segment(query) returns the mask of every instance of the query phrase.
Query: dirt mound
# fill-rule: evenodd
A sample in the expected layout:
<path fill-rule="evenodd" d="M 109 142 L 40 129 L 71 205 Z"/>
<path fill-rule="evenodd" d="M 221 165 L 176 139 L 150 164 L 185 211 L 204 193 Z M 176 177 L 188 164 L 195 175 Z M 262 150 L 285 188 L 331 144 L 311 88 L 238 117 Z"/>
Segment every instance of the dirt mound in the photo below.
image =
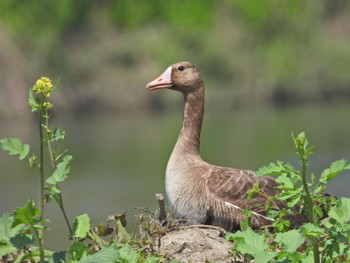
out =
<path fill-rule="evenodd" d="M 223 233 L 219 228 L 202 226 L 188 226 L 170 232 L 161 238 L 160 243 L 159 252 L 164 255 L 166 255 L 170 258 L 185 262 L 204 262 L 209 261 L 225 263 L 228 262 L 240 262 L 232 256 L 231 249 L 233 244 L 225 239 Z"/>

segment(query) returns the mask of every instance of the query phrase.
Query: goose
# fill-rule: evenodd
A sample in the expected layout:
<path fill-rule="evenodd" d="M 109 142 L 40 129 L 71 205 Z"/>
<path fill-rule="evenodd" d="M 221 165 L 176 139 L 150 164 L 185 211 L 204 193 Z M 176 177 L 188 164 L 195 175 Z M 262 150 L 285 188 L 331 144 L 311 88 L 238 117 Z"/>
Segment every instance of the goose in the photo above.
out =
<path fill-rule="evenodd" d="M 170 66 L 157 78 L 147 84 L 146 89 L 150 91 L 168 89 L 181 92 L 184 98 L 184 110 L 182 127 L 166 168 L 165 187 L 167 198 L 174 217 L 185 220 L 189 224 L 199 224 L 219 226 L 227 231 L 237 231 L 240 227 L 240 222 L 247 217 L 245 209 L 251 209 L 251 227 L 256 228 L 271 224 L 273 220 L 266 215 L 264 205 L 268 200 L 268 196 L 273 196 L 278 193 L 277 184 L 274 178 L 266 176 L 257 176 L 254 171 L 217 166 L 204 161 L 200 154 L 200 136 L 204 112 L 204 84 L 200 72 L 195 65 L 189 62 L 179 62 Z M 265 195 L 255 194 L 249 202 L 246 195 L 256 182 Z"/>

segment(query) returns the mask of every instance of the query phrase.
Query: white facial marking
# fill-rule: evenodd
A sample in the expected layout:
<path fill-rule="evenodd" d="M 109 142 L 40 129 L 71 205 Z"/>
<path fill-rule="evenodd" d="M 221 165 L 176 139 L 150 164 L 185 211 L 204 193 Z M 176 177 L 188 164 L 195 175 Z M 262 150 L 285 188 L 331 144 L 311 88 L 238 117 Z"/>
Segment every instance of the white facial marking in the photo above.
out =
<path fill-rule="evenodd" d="M 171 81 L 172 66 L 169 66 L 165 71 L 163 74 L 163 76 L 167 79 Z"/>

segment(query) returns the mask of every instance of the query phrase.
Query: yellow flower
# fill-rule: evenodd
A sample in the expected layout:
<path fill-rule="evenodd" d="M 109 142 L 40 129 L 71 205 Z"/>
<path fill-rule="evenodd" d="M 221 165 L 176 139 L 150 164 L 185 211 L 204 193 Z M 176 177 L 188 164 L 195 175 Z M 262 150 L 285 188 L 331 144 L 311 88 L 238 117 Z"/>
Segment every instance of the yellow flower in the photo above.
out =
<path fill-rule="evenodd" d="M 41 78 L 37 80 L 36 84 L 33 86 L 32 91 L 37 94 L 42 94 L 45 96 L 49 97 L 50 95 L 50 93 L 54 87 L 54 86 L 51 81 L 48 77 L 41 77 Z"/>
<path fill-rule="evenodd" d="M 53 104 L 49 102 L 44 102 L 43 105 L 44 108 L 49 109 L 53 107 Z"/>

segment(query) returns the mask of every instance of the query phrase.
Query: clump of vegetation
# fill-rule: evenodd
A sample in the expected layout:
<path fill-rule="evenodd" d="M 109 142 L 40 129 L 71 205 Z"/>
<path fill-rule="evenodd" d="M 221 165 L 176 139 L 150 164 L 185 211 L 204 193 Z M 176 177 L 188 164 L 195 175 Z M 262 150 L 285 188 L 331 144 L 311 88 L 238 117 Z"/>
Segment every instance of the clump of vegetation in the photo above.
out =
<path fill-rule="evenodd" d="M 90 217 L 86 214 L 75 217 L 72 227 L 65 210 L 60 185 L 66 180 L 70 171 L 70 163 L 73 157 L 60 147 L 66 133 L 59 128 L 50 127 L 50 111 L 54 106 L 49 100 L 55 86 L 48 77 L 41 77 L 29 92 L 28 102 L 32 111 L 36 113 L 38 118 L 39 148 L 39 154 L 32 152 L 30 145 L 22 143 L 18 138 L 7 138 L 0 140 L 1 147 L 10 155 L 17 155 L 20 161 L 27 159 L 30 166 L 38 170 L 39 180 L 39 196 L 38 200 L 39 206 L 31 199 L 22 207 L 15 209 L 12 214 L 4 213 L 0 219 L 0 262 L 22 262 L 26 260 L 37 262 L 58 262 L 63 261 L 74 262 L 158 262 L 163 258 L 155 255 L 153 237 L 161 235 L 165 231 L 163 226 L 150 216 L 139 216 L 140 233 L 139 238 L 135 239 L 135 234 L 129 235 L 124 228 L 126 224 L 125 218 L 126 214 L 113 215 L 107 224 L 94 227 L 90 224 Z M 45 224 L 50 220 L 44 217 L 45 205 L 50 201 L 56 202 L 65 219 L 72 244 L 66 251 L 56 252 L 45 250 L 44 243 L 45 230 L 49 230 Z M 49 158 L 51 167 L 46 167 L 46 151 Z"/>
<path fill-rule="evenodd" d="M 301 170 L 281 161 L 262 167 L 257 174 L 262 176 L 271 175 L 276 176 L 276 180 L 279 184 L 280 194 L 270 198 L 270 202 L 266 204 L 269 217 L 274 219 L 272 225 L 274 232 L 262 231 L 254 232 L 249 226 L 249 217 L 242 225 L 242 231 L 228 234 L 227 238 L 235 242 L 234 250 L 245 255 L 248 261 L 253 258 L 257 262 L 348 262 L 350 258 L 350 198 L 338 198 L 324 193 L 328 182 L 344 171 L 350 169 L 350 162 L 346 160 L 335 161 L 317 177 L 312 172 L 309 181 L 307 172 L 308 158 L 313 153 L 314 147 L 310 146 L 306 134 L 302 132 L 296 136 L 292 135 L 297 154 L 300 158 Z M 278 211 L 269 209 L 275 200 L 282 200 L 288 206 Z M 260 191 L 259 186 L 255 185 L 248 198 Z"/>
<path fill-rule="evenodd" d="M 22 207 L 16 209 L 11 213 L 4 213 L 0 218 L 0 262 L 116 262 L 171 262 L 171 259 L 157 253 L 162 236 L 177 226 L 177 222 L 166 216 L 163 210 L 159 217 L 166 220 L 160 221 L 151 213 L 138 215 L 137 219 L 139 226 L 136 232 L 130 234 L 125 230 L 126 220 L 126 213 L 110 216 L 106 224 L 94 226 L 90 223 L 90 217 L 86 214 L 75 217 L 72 226 L 65 210 L 60 184 L 66 180 L 69 174 L 72 157 L 66 149 L 62 150 L 61 145 L 66 133 L 59 128 L 53 128 L 50 124 L 50 112 L 54 106 L 49 99 L 57 83 L 53 84 L 49 78 L 44 77 L 39 79 L 30 91 L 28 101 L 32 111 L 36 113 L 38 118 L 39 154 L 32 152 L 30 145 L 22 143 L 18 138 L 7 138 L 0 140 L 0 145 L 8 154 L 18 156 L 19 160 L 27 160 L 30 166 L 38 170 L 39 180 L 39 192 L 38 205 L 31 199 Z M 301 170 L 281 161 L 267 165 L 258 171 L 258 175 L 274 175 L 279 184 L 280 194 L 270 198 L 266 205 L 268 216 L 274 219 L 273 223 L 263 230 L 253 231 L 249 225 L 249 217 L 242 223 L 241 231 L 227 234 L 227 239 L 234 241 L 234 253 L 243 255 L 247 262 L 253 259 L 257 262 L 348 262 L 350 258 L 350 198 L 337 198 L 324 194 L 328 182 L 345 170 L 350 170 L 350 161 L 340 160 L 333 163 L 317 177 L 312 173 L 309 180 L 307 171 L 308 159 L 314 148 L 310 145 L 304 132 L 292 138 L 301 162 Z M 45 249 L 44 240 L 48 219 L 44 217 L 45 205 L 51 201 L 56 202 L 64 217 L 72 244 L 64 251 L 54 252 Z M 281 200 L 286 203 L 286 207 L 278 212 L 270 209 L 277 200 Z M 248 196 L 250 198 L 257 193 L 263 194 L 256 184 Z M 50 162 L 44 161 L 47 155 Z M 272 228 L 273 232 L 266 230 Z"/>

